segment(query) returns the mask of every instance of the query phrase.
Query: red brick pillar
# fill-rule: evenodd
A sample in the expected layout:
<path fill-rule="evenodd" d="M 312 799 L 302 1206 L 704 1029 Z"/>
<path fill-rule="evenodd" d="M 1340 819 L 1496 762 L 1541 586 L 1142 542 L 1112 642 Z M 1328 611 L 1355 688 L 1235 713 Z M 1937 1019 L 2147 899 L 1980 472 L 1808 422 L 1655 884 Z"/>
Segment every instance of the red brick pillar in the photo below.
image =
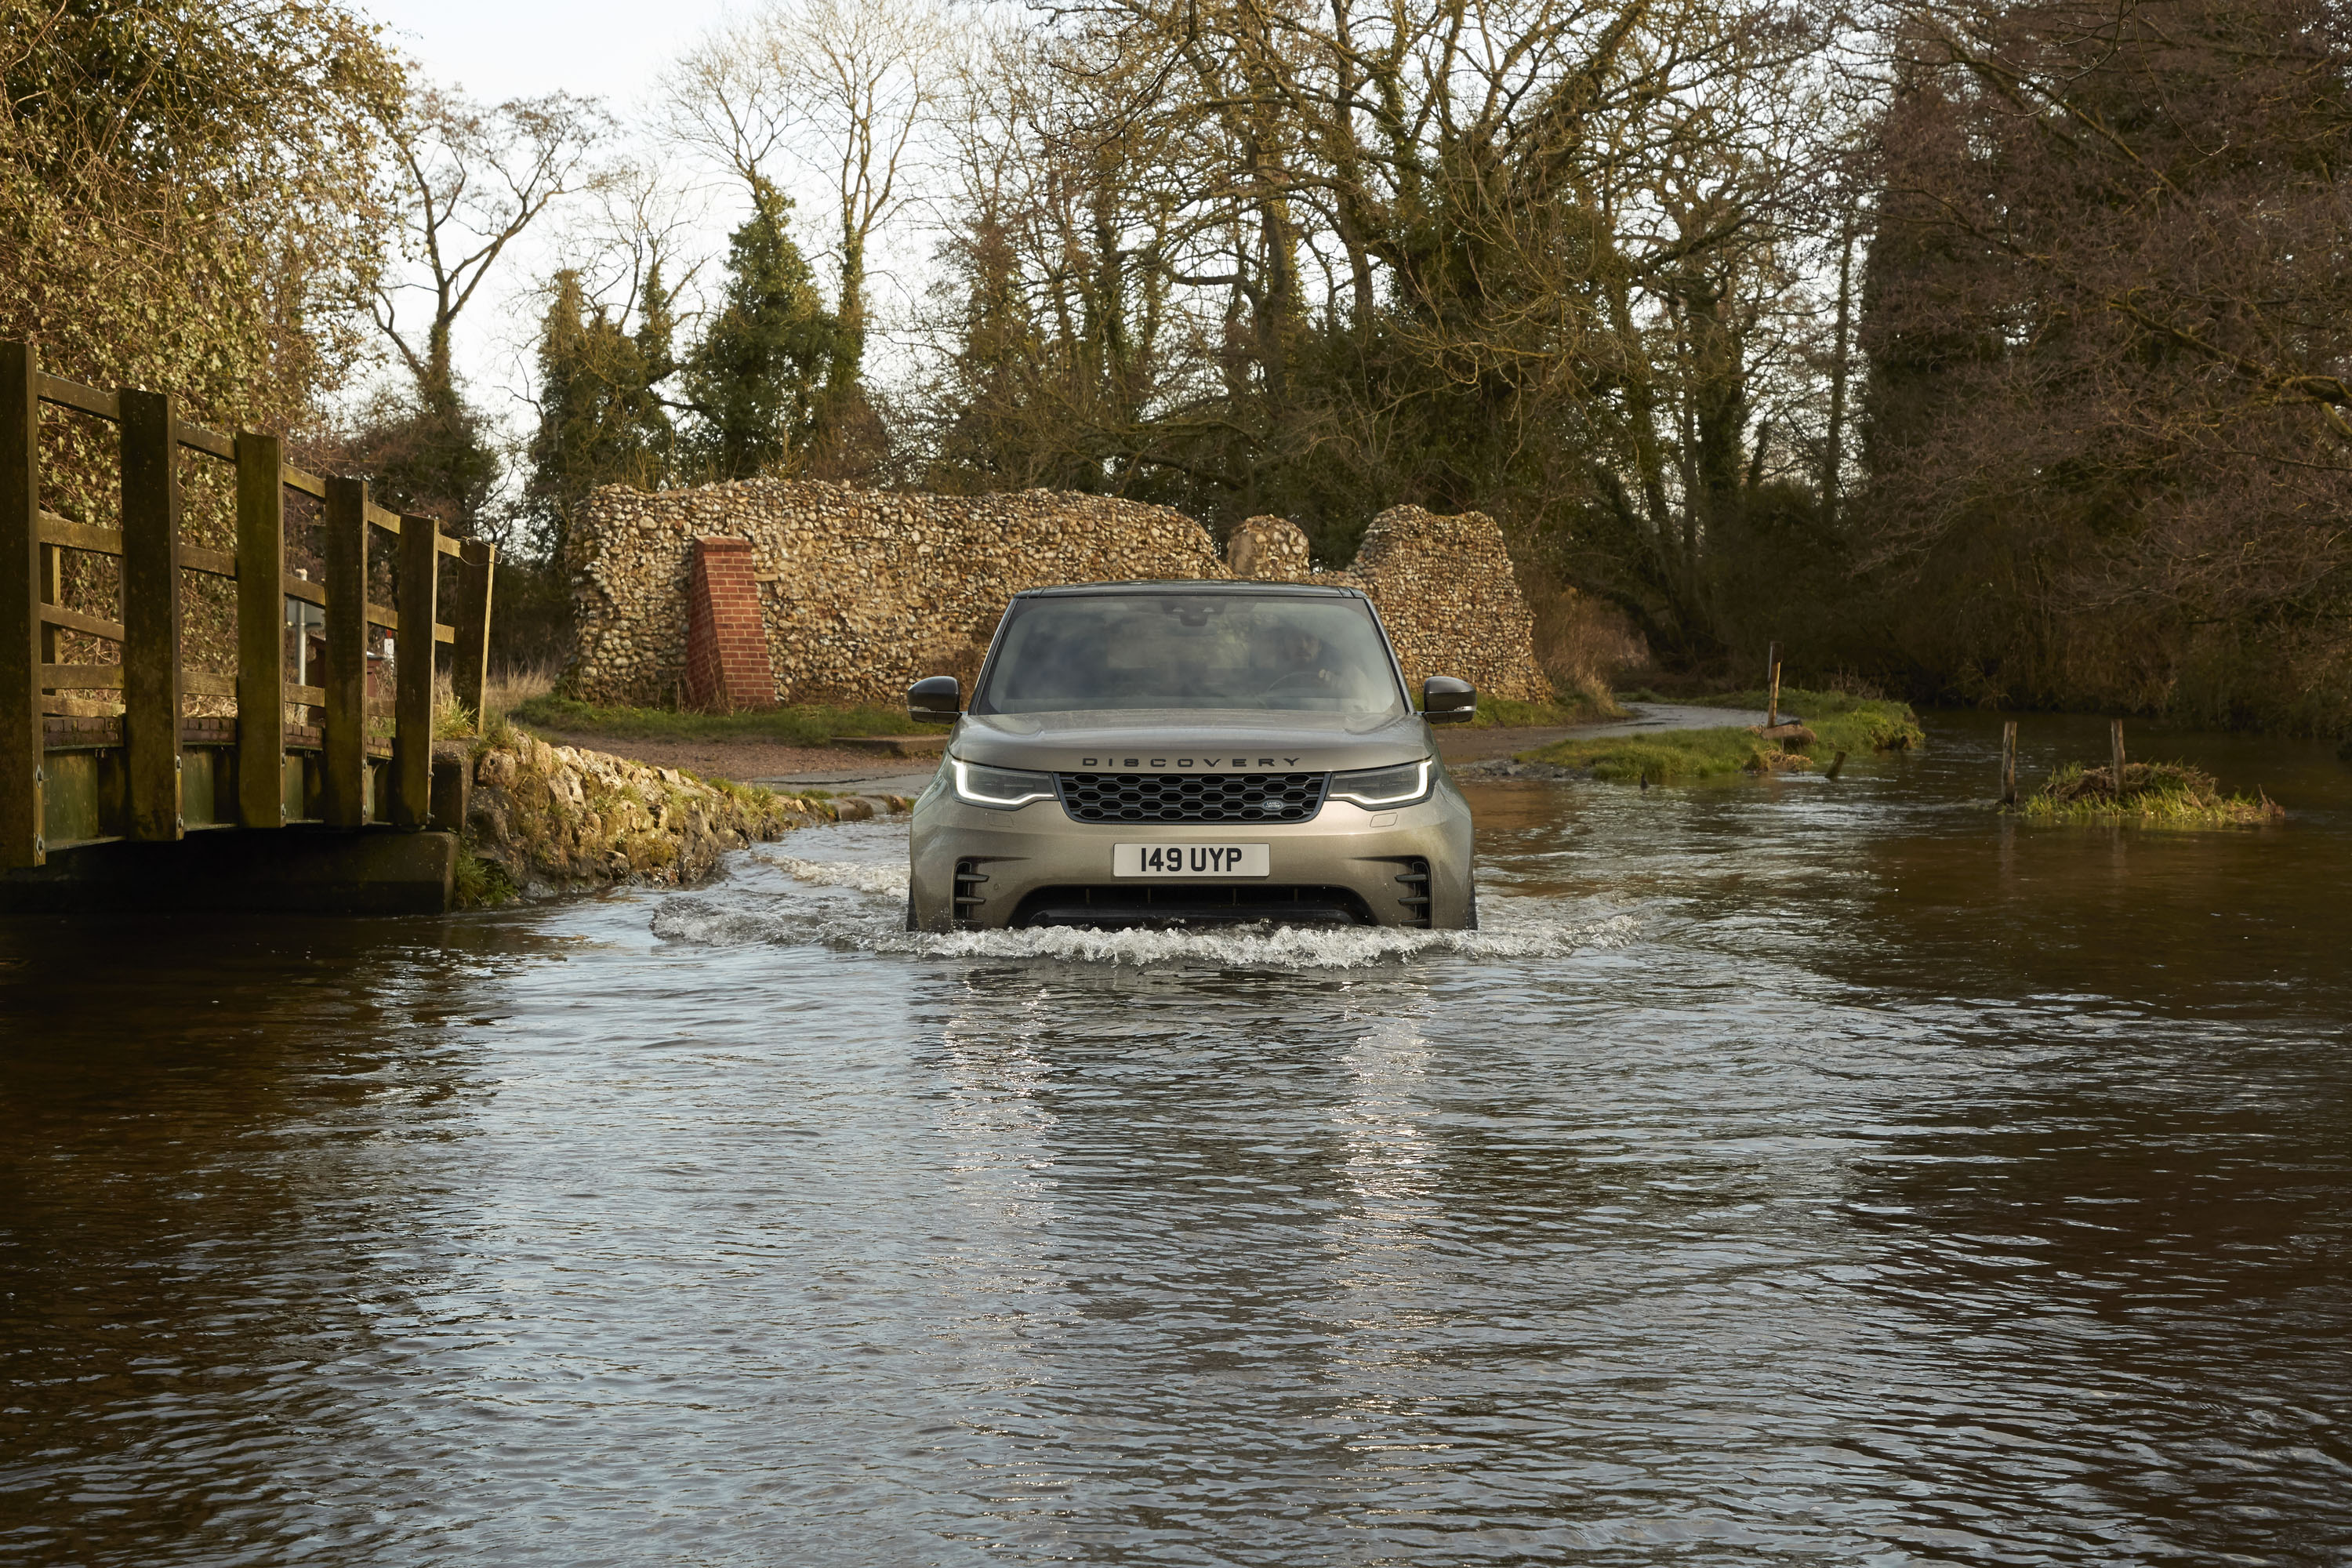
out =
<path fill-rule="evenodd" d="M 696 710 L 776 707 L 775 683 L 768 654 L 751 542 L 738 538 L 698 537 L 694 540 L 688 589 L 688 619 L 684 691 L 686 705 Z"/>

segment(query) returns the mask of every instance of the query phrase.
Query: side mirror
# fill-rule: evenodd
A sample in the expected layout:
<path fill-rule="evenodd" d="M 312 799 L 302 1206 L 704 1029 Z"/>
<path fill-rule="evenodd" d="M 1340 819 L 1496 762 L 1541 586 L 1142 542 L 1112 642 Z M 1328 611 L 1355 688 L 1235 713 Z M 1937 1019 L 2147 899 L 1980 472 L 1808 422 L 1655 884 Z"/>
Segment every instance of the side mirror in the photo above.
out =
<path fill-rule="evenodd" d="M 918 680 L 908 690 L 908 710 L 910 720 L 928 722 L 952 722 L 961 713 L 961 691 L 959 679 L 949 676 L 935 676 Z"/>
<path fill-rule="evenodd" d="M 1423 717 L 1430 723 L 1467 722 L 1475 717 L 1475 690 L 1469 682 L 1449 677 L 1432 677 L 1424 681 L 1423 690 Z"/>

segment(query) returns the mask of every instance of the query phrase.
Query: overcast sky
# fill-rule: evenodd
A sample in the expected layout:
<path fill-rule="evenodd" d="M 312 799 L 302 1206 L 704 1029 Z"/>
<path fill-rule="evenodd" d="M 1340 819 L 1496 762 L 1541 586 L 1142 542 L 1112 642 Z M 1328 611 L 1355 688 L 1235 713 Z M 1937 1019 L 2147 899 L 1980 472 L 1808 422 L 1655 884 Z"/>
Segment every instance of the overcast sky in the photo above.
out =
<path fill-rule="evenodd" d="M 634 121 L 662 68 L 725 14 L 719 0 L 358 0 L 359 7 L 387 28 L 393 47 L 421 64 L 427 79 L 488 103 L 561 90 L 602 99 L 625 121 Z M 505 256 L 481 298 L 460 319 L 455 347 L 458 371 L 471 396 L 492 417 L 511 426 L 528 412 L 515 398 L 524 381 L 514 303 L 558 262 L 547 247 L 551 224 Z"/>
<path fill-rule="evenodd" d="M 688 209 L 698 208 L 688 247 L 704 264 L 699 282 L 710 283 L 743 204 L 734 182 L 643 138 L 646 105 L 666 67 L 730 13 L 750 9 L 750 0 L 350 0 L 386 27 L 393 47 L 419 63 L 425 79 L 487 104 L 559 90 L 604 100 L 638 153 L 656 160 L 672 190 L 690 193 Z M 501 258 L 497 270 L 459 321 L 453 348 L 461 384 L 474 404 L 518 438 L 530 430 L 536 414 L 525 400 L 540 304 L 535 289 L 572 257 L 557 254 L 568 213 L 551 213 Z M 890 319 L 920 288 L 932 241 L 913 226 L 911 209 L 905 223 L 886 226 L 867 260 L 875 319 L 868 342 L 867 374 L 885 378 L 908 362 Z M 824 217 L 828 197 L 821 184 L 799 189 L 786 165 L 788 189 L 796 197 L 795 235 L 823 278 L 830 279 L 832 231 Z M 425 300 L 413 293 L 402 301 L 403 319 L 413 320 Z"/>
<path fill-rule="evenodd" d="M 471 96 L 494 100 L 556 90 L 607 97 L 618 110 L 632 109 L 662 64 L 718 19 L 726 8 L 716 0 L 363 0 L 362 8 L 389 28 L 398 47 L 422 62 L 436 82 L 461 84 Z"/>

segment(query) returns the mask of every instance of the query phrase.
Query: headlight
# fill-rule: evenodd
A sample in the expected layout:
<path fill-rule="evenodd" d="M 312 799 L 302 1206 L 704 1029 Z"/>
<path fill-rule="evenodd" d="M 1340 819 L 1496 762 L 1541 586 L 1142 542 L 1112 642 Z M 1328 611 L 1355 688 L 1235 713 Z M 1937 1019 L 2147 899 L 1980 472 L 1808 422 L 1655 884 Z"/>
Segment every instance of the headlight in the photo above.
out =
<path fill-rule="evenodd" d="M 1427 758 L 1416 762 L 1377 769 L 1337 773 L 1332 776 L 1330 796 L 1368 807 L 1386 808 L 1419 803 L 1430 794 L 1433 764 Z"/>
<path fill-rule="evenodd" d="M 999 768 L 952 758 L 949 761 L 955 795 L 961 802 L 995 808 L 1014 808 L 1055 796 L 1053 778 L 1047 773 Z"/>

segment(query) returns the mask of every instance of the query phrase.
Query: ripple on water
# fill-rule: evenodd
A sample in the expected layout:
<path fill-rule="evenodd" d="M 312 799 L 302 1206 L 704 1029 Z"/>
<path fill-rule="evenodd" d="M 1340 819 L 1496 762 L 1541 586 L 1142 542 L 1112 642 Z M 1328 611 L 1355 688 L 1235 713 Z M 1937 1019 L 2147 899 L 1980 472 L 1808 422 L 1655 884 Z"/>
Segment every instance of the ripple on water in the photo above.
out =
<path fill-rule="evenodd" d="M 721 880 L 436 921 L 34 917 L 0 929 L 0 1562 L 178 1568 L 283 1562 L 925 1565 L 1423 1563 L 2351 1565 L 2352 989 L 2340 956 L 2352 822 L 2237 836 L 2025 834 L 1982 807 L 2001 731 L 1991 716 L 1913 756 L 1853 763 L 1843 780 L 1669 790 L 1491 785 L 1478 800 L 1484 931 L 904 932 L 904 823 L 834 824 L 727 858 Z M 2105 724 L 2086 717 L 2045 752 L 2103 754 Z"/>

